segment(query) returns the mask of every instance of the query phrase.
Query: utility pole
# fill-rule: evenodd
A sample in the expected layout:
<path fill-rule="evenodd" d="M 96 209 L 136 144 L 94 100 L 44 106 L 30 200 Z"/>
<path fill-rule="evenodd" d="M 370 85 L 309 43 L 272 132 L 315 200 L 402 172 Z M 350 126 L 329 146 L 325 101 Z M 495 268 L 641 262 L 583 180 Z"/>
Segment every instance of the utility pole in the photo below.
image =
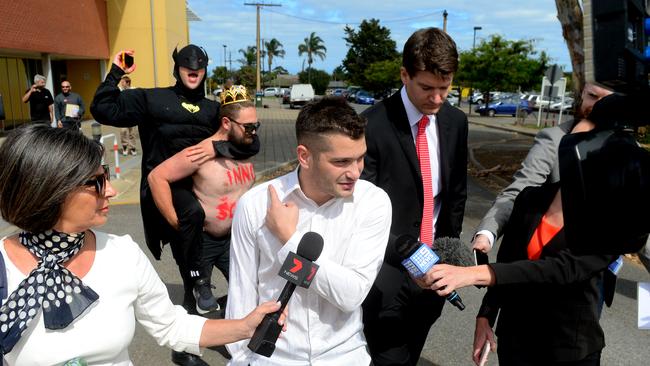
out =
<path fill-rule="evenodd" d="M 263 6 L 274 6 L 279 7 L 282 5 L 278 4 L 254 3 L 245 3 L 244 5 L 252 6 L 256 6 L 257 14 L 257 22 L 256 45 L 256 90 L 257 92 L 261 91 L 260 63 L 260 51 L 261 53 L 260 44 L 260 8 Z"/>
<path fill-rule="evenodd" d="M 443 32 L 447 33 L 447 19 L 448 13 L 445 8 L 445 10 L 443 12 Z"/>
<path fill-rule="evenodd" d="M 223 81 L 225 83 L 228 77 L 228 70 L 226 62 L 226 55 L 227 45 L 225 44 L 223 44 L 224 52 L 224 57 L 223 62 L 225 70 L 225 77 Z"/>

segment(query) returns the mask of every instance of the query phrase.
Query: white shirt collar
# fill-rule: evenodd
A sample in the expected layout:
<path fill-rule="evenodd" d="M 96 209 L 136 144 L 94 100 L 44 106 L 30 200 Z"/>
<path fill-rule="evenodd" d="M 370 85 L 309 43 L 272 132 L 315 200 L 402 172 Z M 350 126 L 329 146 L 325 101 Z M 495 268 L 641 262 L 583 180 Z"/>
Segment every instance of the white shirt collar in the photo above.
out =
<path fill-rule="evenodd" d="M 410 100 L 407 93 L 405 84 L 401 89 L 400 93 L 401 95 L 402 101 L 405 108 L 409 124 L 413 128 L 416 126 L 424 114 L 418 110 L 414 104 Z M 431 122 L 435 122 L 435 115 L 427 115 Z"/>

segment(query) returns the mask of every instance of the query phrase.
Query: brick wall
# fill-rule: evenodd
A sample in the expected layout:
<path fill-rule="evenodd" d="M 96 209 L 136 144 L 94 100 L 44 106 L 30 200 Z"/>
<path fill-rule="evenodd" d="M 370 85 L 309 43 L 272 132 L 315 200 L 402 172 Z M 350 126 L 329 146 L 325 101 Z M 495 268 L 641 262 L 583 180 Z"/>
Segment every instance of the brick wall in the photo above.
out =
<path fill-rule="evenodd" d="M 39 0 L 0 0 L 0 49 L 4 49 L 69 56 L 86 57 L 96 59 L 106 59 L 110 57 L 109 53 L 107 23 L 106 0 L 61 0 L 57 1 Z"/>

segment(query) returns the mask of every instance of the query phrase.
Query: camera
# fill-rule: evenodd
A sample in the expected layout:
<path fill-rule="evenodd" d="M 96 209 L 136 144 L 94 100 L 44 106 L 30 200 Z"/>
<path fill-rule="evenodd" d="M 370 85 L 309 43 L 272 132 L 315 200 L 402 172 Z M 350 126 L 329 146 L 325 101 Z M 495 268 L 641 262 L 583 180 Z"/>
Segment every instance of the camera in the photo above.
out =
<path fill-rule="evenodd" d="M 588 117 L 596 126 L 592 131 L 566 135 L 561 141 L 558 151 L 564 218 L 564 232 L 573 252 L 580 254 L 620 254 L 636 252 L 644 246 L 650 229 L 650 162 L 650 153 L 638 145 L 631 132 L 635 127 L 650 124 L 650 112 L 646 106 L 650 96 L 648 78 L 650 54 L 647 43 L 650 27 L 646 0 L 584 0 L 583 5 L 583 18 L 585 65 L 585 81 L 611 88 L 615 93 L 597 102 Z"/>
<path fill-rule="evenodd" d="M 646 20 L 648 13 L 646 0 L 583 0 L 583 20 L 585 63 L 585 77 L 586 81 L 603 85 L 621 93 L 649 93 L 648 74 L 649 69 L 648 34 L 650 30 L 650 24 Z"/>

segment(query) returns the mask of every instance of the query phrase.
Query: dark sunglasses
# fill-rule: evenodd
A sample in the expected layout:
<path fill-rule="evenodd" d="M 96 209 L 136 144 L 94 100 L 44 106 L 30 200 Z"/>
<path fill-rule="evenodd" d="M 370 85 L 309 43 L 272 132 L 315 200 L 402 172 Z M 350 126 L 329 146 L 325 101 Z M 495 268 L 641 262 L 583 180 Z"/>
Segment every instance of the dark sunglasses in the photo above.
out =
<path fill-rule="evenodd" d="M 102 174 L 96 176 L 86 181 L 83 185 L 86 186 L 94 186 L 96 191 L 99 196 L 104 197 L 105 194 L 106 182 L 110 180 L 110 169 L 108 164 L 102 164 L 103 171 L 104 170 Z"/>
<path fill-rule="evenodd" d="M 251 134 L 256 131 L 260 128 L 261 124 L 258 120 L 258 122 L 248 123 L 241 123 L 231 118 L 229 118 L 231 122 L 233 122 L 243 127 L 245 131 L 247 134 Z"/>

